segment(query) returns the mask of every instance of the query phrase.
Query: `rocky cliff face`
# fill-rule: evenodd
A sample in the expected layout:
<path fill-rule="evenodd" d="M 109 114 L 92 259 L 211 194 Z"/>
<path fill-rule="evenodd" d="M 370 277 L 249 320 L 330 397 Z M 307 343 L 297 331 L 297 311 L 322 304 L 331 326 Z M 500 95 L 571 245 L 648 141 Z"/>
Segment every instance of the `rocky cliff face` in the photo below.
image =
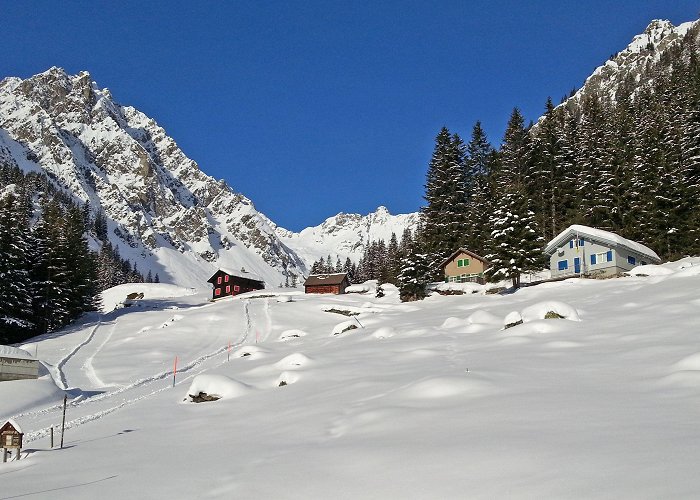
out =
<path fill-rule="evenodd" d="M 587 94 L 594 92 L 602 97 L 614 100 L 618 87 L 626 82 L 630 82 L 633 85 L 639 83 L 640 74 L 647 64 L 658 61 L 666 51 L 670 50 L 679 44 L 688 31 L 696 25 L 697 21 L 684 23 L 676 27 L 668 20 L 654 20 L 647 27 L 644 32 L 636 36 L 626 48 L 613 56 L 601 66 L 596 69 L 577 93 L 570 99 L 579 100 Z"/>
<path fill-rule="evenodd" d="M 59 186 L 80 200 L 89 202 L 93 210 L 103 209 L 108 219 L 110 241 L 119 247 L 122 254 L 138 264 L 140 270 L 158 272 L 162 280 L 188 286 L 204 286 L 209 272 L 219 266 L 234 268 L 244 267 L 261 275 L 273 286 L 284 280 L 284 273 L 300 275 L 305 271 L 303 261 L 280 240 L 271 221 L 257 211 L 250 200 L 234 191 L 223 181 L 217 181 L 203 173 L 195 162 L 187 157 L 155 121 L 134 108 L 115 103 L 108 89 L 100 89 L 86 71 L 72 77 L 58 67 L 24 80 L 9 77 L 0 83 L 0 154 L 25 170 L 43 170 Z"/>

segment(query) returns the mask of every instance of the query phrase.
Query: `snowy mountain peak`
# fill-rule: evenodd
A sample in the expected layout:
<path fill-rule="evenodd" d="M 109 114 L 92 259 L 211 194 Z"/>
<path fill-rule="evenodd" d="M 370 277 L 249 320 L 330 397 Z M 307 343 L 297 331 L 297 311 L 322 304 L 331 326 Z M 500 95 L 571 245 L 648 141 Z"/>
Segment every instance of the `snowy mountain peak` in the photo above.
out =
<path fill-rule="evenodd" d="M 277 233 L 285 244 L 303 258 L 308 266 L 320 258 L 328 255 L 337 256 L 342 260 L 348 257 L 355 261 L 359 261 L 367 245 L 373 241 L 382 240 L 388 242 L 394 232 L 399 240 L 406 228 L 413 230 L 418 226 L 419 213 L 392 215 L 385 206 L 379 206 L 375 211 L 366 215 L 341 213 L 326 219 L 321 225 L 306 228 L 297 233 L 281 228 L 276 229 Z"/>
<path fill-rule="evenodd" d="M 300 275 L 306 271 L 301 260 L 280 241 L 271 222 L 257 211 L 249 199 L 201 172 L 197 163 L 187 157 L 156 122 L 133 107 L 120 105 L 113 100 L 111 92 L 98 86 L 86 70 L 71 76 L 63 68 L 53 67 L 28 79 L 8 78 L 0 82 L 0 161 L 16 164 L 25 171 L 44 170 L 57 186 L 81 202 L 89 202 L 94 214 L 102 209 L 107 217 L 110 242 L 141 269 L 159 273 L 162 280 L 193 287 L 206 286 L 206 280 L 217 267 L 245 267 L 273 283 L 279 283 L 285 273 Z"/>

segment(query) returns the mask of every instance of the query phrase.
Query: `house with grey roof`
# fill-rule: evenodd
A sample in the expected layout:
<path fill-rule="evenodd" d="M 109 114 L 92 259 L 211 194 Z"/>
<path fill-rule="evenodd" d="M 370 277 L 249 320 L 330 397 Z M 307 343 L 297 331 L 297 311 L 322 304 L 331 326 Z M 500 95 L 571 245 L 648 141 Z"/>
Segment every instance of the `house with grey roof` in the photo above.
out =
<path fill-rule="evenodd" d="M 576 224 L 567 228 L 549 242 L 545 248 L 544 253 L 550 258 L 550 271 L 553 278 L 568 276 L 578 276 L 603 277 L 616 276 L 628 271 L 639 265 L 658 264 L 662 261 L 653 250 L 641 244 L 604 230 Z"/>
<path fill-rule="evenodd" d="M 30 379 L 36 379 L 39 375 L 39 361 L 27 352 L 22 349 L 5 345 L 0 345 L 0 381 L 4 381 Z"/>

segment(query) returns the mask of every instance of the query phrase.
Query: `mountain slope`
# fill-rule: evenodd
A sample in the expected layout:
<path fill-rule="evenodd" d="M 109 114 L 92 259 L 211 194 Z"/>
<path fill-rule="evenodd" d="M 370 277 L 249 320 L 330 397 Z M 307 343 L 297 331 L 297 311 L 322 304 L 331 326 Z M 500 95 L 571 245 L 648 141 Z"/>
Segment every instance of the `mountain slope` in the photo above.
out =
<path fill-rule="evenodd" d="M 419 219 L 419 213 L 391 215 L 386 207 L 380 206 L 375 212 L 365 215 L 340 213 L 327 219 L 320 225 L 306 228 L 297 233 L 278 227 L 277 232 L 282 241 L 296 252 L 309 266 L 321 257 L 325 258 L 330 254 L 334 259 L 337 255 L 343 261 L 348 257 L 355 262 L 359 261 L 363 254 L 365 248 L 370 242 L 383 239 L 387 244 L 393 232 L 400 241 L 404 229 L 416 230 Z"/>
<path fill-rule="evenodd" d="M 90 202 L 93 213 L 102 208 L 107 216 L 110 241 L 119 248 L 122 255 L 136 262 L 140 270 L 158 272 L 163 281 L 194 287 L 203 286 L 211 271 L 219 266 L 252 270 L 273 284 L 277 284 L 285 273 L 301 275 L 305 271 L 303 262 L 280 241 L 270 220 L 257 211 L 250 200 L 234 191 L 223 181 L 217 181 L 203 173 L 195 162 L 187 157 L 155 121 L 134 108 L 117 104 L 108 89 L 100 89 L 86 71 L 73 76 L 56 67 L 27 79 L 8 78 L 0 82 L 0 159 L 15 163 L 25 171 L 42 169 L 54 182 L 78 200 Z"/>

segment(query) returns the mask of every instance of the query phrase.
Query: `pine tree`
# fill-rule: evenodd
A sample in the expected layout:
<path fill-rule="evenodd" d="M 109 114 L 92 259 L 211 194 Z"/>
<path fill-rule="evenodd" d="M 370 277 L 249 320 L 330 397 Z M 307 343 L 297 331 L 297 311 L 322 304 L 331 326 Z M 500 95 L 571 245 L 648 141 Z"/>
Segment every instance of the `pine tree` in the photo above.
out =
<path fill-rule="evenodd" d="M 426 286 L 430 279 L 428 275 L 429 271 L 428 256 L 420 251 L 417 245 L 413 244 L 407 249 L 407 253 L 401 260 L 401 269 L 398 277 L 400 298 L 402 302 L 420 300 L 426 296 Z"/>
<path fill-rule="evenodd" d="M 534 213 L 530 208 L 526 188 L 526 177 L 530 155 L 529 140 L 522 116 L 515 107 L 508 124 L 499 156 L 500 163 L 496 174 L 497 197 L 495 201 L 495 207 L 491 246 L 487 259 L 493 263 L 487 274 L 496 279 L 510 279 L 514 287 L 519 287 L 521 274 L 536 269 L 542 261 L 541 247 L 542 241 Z"/>
<path fill-rule="evenodd" d="M 490 225 L 492 194 L 490 179 L 492 166 L 494 162 L 494 149 L 488 141 L 479 121 L 473 127 L 471 139 L 467 145 L 466 164 L 466 175 L 467 205 L 464 219 L 465 245 L 471 250 L 483 256 L 490 237 Z"/>
<path fill-rule="evenodd" d="M 425 242 L 425 248 L 431 262 L 431 268 L 437 272 L 437 263 L 462 245 L 466 238 L 464 220 L 467 213 L 466 196 L 465 149 L 459 136 L 450 134 L 444 126 L 435 139 L 435 147 L 427 172 L 424 198 L 428 204 L 421 209 L 422 237 Z"/>
<path fill-rule="evenodd" d="M 35 328 L 32 316 L 31 285 L 29 267 L 30 234 L 28 220 L 28 215 L 21 201 L 11 193 L 0 199 L 0 344 L 16 343 L 31 335 Z"/>

